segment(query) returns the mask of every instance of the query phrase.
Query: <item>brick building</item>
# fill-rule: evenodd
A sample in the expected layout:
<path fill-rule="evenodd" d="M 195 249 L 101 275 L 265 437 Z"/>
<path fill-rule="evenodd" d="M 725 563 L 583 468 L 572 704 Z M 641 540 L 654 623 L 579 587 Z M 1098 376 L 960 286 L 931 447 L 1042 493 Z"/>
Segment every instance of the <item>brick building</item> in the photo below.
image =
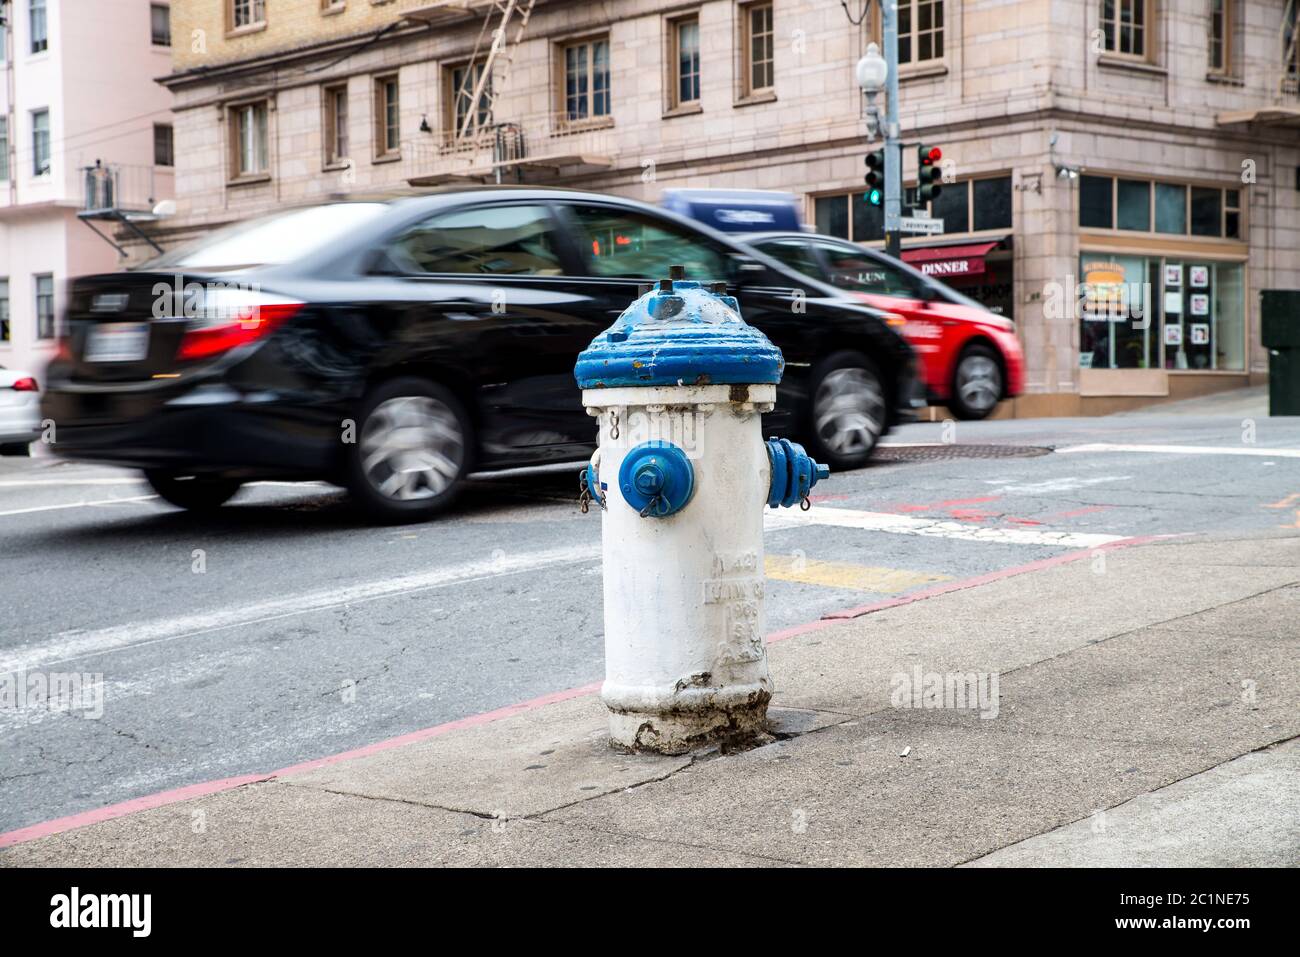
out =
<path fill-rule="evenodd" d="M 1268 366 L 1258 333 L 1259 289 L 1300 286 L 1300 99 L 1297 95 L 1296 0 L 900 0 L 901 116 L 904 140 L 942 145 L 948 181 L 929 213 L 945 221 L 942 236 L 906 240 L 905 257 L 1016 320 L 1028 360 L 1028 393 L 1009 411 L 1025 415 L 1105 412 L 1169 396 L 1197 394 L 1259 381 Z M 582 187 L 657 201 L 664 188 L 695 186 L 780 189 L 802 196 L 806 221 L 823 231 L 873 244 L 880 241 L 879 212 L 862 200 L 864 125 L 852 67 L 879 29 L 872 9 L 855 25 L 837 0 L 538 1 L 424 0 L 172 0 L 173 72 L 162 81 L 174 95 L 178 213 L 153 231 L 164 245 L 275 207 L 337 194 L 471 182 L 515 182 Z M 501 50 L 484 72 L 493 32 L 510 10 Z M 849 0 L 849 13 L 863 15 L 863 0 Z"/>

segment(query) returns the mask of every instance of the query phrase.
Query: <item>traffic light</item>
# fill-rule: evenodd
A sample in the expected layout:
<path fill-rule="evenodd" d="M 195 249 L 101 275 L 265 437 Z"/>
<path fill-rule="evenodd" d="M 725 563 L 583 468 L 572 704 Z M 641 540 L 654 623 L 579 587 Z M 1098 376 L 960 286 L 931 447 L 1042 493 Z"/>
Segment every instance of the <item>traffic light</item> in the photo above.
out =
<path fill-rule="evenodd" d="M 939 164 L 942 158 L 941 148 L 922 144 L 917 146 L 918 168 L 918 180 L 917 201 L 918 205 L 924 205 L 938 197 L 941 192 L 942 169 Z"/>
<path fill-rule="evenodd" d="M 866 155 L 865 164 L 868 171 L 865 177 L 865 182 L 868 188 L 866 195 L 867 201 L 873 206 L 882 207 L 885 170 L 885 150 L 881 149 Z"/>

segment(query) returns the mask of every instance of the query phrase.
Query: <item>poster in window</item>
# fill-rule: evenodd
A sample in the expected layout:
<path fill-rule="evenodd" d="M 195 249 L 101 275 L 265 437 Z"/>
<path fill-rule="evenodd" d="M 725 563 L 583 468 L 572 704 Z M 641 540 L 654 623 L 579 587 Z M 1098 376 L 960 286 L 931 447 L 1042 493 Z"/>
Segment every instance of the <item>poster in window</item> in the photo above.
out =
<path fill-rule="evenodd" d="M 1190 340 L 1193 345 L 1208 345 L 1210 341 L 1210 328 L 1208 323 L 1193 323 L 1190 327 Z"/>
<path fill-rule="evenodd" d="M 1164 310 L 1166 314 L 1175 315 L 1180 315 L 1182 312 L 1182 295 L 1179 290 L 1165 291 L 1164 304 Z"/>
<path fill-rule="evenodd" d="M 1173 324 L 1169 324 L 1165 326 L 1164 342 L 1168 346 L 1181 346 L 1183 343 L 1183 330 L 1181 325 Z"/>
<path fill-rule="evenodd" d="M 1209 296 L 1206 294 L 1194 294 L 1189 297 L 1189 311 L 1192 316 L 1209 316 Z"/>
<path fill-rule="evenodd" d="M 1079 355 L 1079 364 L 1081 368 L 1091 368 L 1093 364 L 1094 353 L 1090 352 L 1084 352 Z"/>
<path fill-rule="evenodd" d="M 1166 286 L 1178 287 L 1182 285 L 1182 277 L 1183 269 L 1182 264 L 1166 264 L 1164 268 L 1164 281 Z"/>
<path fill-rule="evenodd" d="M 1209 284 L 1209 270 L 1207 266 L 1193 266 L 1189 267 L 1190 283 L 1191 286 L 1197 288 L 1206 288 Z"/>

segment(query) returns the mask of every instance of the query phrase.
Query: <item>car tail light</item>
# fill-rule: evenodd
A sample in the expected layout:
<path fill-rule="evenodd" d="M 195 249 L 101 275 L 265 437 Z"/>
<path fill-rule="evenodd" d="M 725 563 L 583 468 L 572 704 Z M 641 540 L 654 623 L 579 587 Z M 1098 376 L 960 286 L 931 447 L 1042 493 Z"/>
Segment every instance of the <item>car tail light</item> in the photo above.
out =
<path fill-rule="evenodd" d="M 197 314 L 191 321 L 178 348 L 178 360 L 192 360 L 214 356 L 265 337 L 302 309 L 305 303 L 283 297 L 245 290 L 210 290 L 196 307 L 187 305 L 187 310 L 194 308 Z"/>
<path fill-rule="evenodd" d="M 39 392 L 38 384 L 36 379 L 32 377 L 24 377 L 18 379 L 12 384 L 11 388 L 16 391 L 25 392 Z"/>
<path fill-rule="evenodd" d="M 68 361 L 72 359 L 72 354 L 71 341 L 69 335 L 61 335 L 56 340 L 56 350 L 53 359 L 59 361 Z"/>

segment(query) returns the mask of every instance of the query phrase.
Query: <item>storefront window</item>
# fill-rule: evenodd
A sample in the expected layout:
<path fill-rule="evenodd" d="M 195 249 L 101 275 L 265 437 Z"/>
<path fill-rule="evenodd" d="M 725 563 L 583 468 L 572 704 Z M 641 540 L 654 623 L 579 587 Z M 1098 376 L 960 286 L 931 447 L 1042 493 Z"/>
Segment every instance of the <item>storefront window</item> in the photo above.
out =
<path fill-rule="evenodd" d="M 1158 324 L 1152 321 L 1150 288 L 1154 263 L 1141 256 L 1114 256 L 1085 253 L 1081 258 L 1080 278 L 1084 290 L 1079 304 L 1081 317 L 1080 364 L 1084 369 L 1153 368 Z"/>
<path fill-rule="evenodd" d="M 1186 186 L 1164 183 L 1155 183 L 1156 232 L 1183 235 L 1187 234 Z"/>
<path fill-rule="evenodd" d="M 884 239 L 884 211 L 882 207 L 872 205 L 868 200 L 865 193 L 853 194 L 849 199 L 852 209 L 853 240 L 857 242 L 870 242 Z"/>
<path fill-rule="evenodd" d="M 848 228 L 848 203 L 851 197 L 844 195 L 820 197 L 815 199 L 814 208 L 816 227 L 819 233 L 845 239 L 850 239 Z"/>
<path fill-rule="evenodd" d="M 1150 206 L 1151 184 L 1146 181 L 1140 181 L 1119 179 L 1118 184 L 1117 203 L 1118 229 L 1146 232 L 1150 230 Z"/>
<path fill-rule="evenodd" d="M 1174 370 L 1242 370 L 1244 339 L 1244 295 L 1241 264 L 1165 260 L 1163 276 L 1164 282 L 1164 368 Z"/>
<path fill-rule="evenodd" d="M 1012 184 L 1010 176 L 973 180 L 973 190 L 974 230 L 1010 229 L 1012 225 Z"/>
<path fill-rule="evenodd" d="M 1160 368 L 1176 371 L 1244 371 L 1245 327 L 1244 265 L 1168 258 L 1084 253 L 1080 261 L 1080 367 L 1097 369 Z"/>
<path fill-rule="evenodd" d="M 1220 236 L 1222 231 L 1221 214 L 1221 190 L 1208 188 L 1192 187 L 1191 192 L 1191 231 L 1193 235 L 1208 236 Z"/>
<path fill-rule="evenodd" d="M 969 182 L 961 182 L 950 184 L 942 184 L 940 195 L 929 203 L 932 217 L 942 219 L 944 226 L 944 233 L 960 233 L 969 231 Z"/>
<path fill-rule="evenodd" d="M 1113 180 L 1109 177 L 1084 176 L 1080 176 L 1080 226 L 1110 229 L 1113 223 L 1112 213 L 1113 199 Z"/>
<path fill-rule="evenodd" d="M 1156 182 L 1145 180 L 1083 175 L 1079 181 L 1079 226 L 1086 228 L 1147 232 L 1152 232 L 1152 209 L 1154 205 L 1154 231 L 1161 234 L 1203 236 L 1242 239 L 1240 190 Z M 1151 199 L 1154 185 L 1154 204 Z"/>

